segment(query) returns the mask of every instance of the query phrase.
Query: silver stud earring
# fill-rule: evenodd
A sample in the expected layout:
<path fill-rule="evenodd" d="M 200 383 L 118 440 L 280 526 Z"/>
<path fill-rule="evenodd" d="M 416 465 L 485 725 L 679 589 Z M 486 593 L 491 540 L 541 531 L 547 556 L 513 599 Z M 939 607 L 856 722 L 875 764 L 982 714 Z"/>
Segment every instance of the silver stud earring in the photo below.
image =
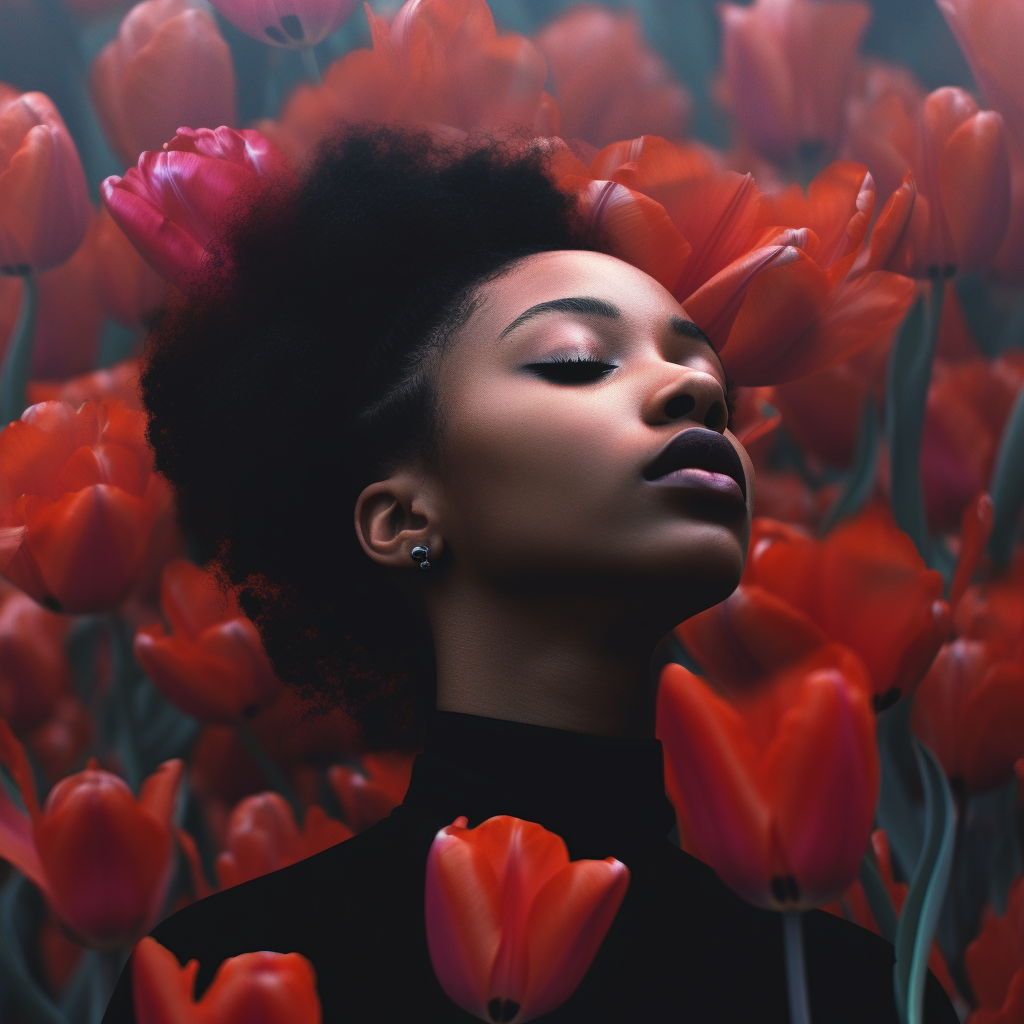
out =
<path fill-rule="evenodd" d="M 416 545 L 410 552 L 412 559 L 418 563 L 421 569 L 426 569 L 430 567 L 429 556 L 429 548 L 424 545 Z"/>

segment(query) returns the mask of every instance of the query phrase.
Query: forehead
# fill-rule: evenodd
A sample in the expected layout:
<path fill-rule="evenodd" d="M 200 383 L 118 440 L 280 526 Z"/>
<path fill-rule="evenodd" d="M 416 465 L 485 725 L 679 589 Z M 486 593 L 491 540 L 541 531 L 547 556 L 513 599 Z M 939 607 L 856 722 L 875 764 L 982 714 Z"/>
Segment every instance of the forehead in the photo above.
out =
<path fill-rule="evenodd" d="M 583 295 L 607 300 L 619 308 L 626 319 L 646 320 L 663 322 L 674 315 L 688 318 L 677 300 L 661 284 L 639 269 L 612 256 L 592 251 L 554 251 L 532 255 L 520 260 L 497 278 L 482 285 L 477 293 L 477 307 L 466 325 L 466 331 L 480 337 L 497 337 L 503 329 L 525 310 L 538 303 L 560 298 Z"/>

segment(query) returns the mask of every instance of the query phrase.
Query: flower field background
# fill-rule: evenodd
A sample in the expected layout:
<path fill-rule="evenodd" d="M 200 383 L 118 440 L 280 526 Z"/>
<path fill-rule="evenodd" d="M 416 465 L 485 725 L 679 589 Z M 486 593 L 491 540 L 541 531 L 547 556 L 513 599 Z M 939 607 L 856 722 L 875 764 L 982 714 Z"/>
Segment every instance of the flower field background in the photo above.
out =
<path fill-rule="evenodd" d="M 934 0 L 874 5 L 856 0 L 757 0 L 751 5 L 674 0 L 607 6 L 535 0 L 411 0 L 403 6 L 336 0 L 142 0 L 0 0 L 0 474 L 0 1022 L 97 1023 L 132 945 L 174 909 L 342 842 L 385 816 L 404 796 L 415 750 L 367 751 L 341 711 L 315 717 L 275 677 L 253 625 L 195 561 L 175 522 L 173 493 L 153 466 L 136 386 L 148 325 L 165 300 L 201 278 L 239 192 L 260 179 L 289 180 L 344 121 L 417 123 L 453 135 L 498 131 L 545 148 L 560 186 L 573 194 L 610 251 L 660 280 L 713 341 L 739 390 L 735 430 L 757 466 L 756 516 L 743 583 L 730 599 L 679 626 L 662 647 L 658 723 L 680 843 L 747 899 L 787 914 L 821 906 L 895 942 L 895 993 L 904 1022 L 918 1022 L 926 967 L 972 1024 L 1024 1024 L 1024 94 L 1024 7 L 1016 0 Z M 154 1020 L 233 1020 L 268 978 L 289 994 L 288 1019 L 319 1020 L 312 968 L 297 954 L 251 953 L 228 962 L 201 1002 L 165 1003 L 189 971 L 149 938 L 135 956 L 136 988 Z M 453 825 L 446 842 L 485 846 Z"/>

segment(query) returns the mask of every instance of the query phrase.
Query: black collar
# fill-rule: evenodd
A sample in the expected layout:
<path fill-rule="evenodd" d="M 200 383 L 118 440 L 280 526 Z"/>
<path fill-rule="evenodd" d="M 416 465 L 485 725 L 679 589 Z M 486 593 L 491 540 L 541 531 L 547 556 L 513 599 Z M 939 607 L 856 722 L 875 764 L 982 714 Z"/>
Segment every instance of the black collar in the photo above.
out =
<path fill-rule="evenodd" d="M 511 721 L 437 711 L 429 723 L 423 752 L 417 757 L 402 811 L 438 829 L 464 814 L 473 827 L 492 815 L 505 814 L 537 822 L 566 841 L 572 859 L 634 856 L 642 850 L 664 845 L 676 818 L 665 796 L 662 748 L 658 739 L 628 739 L 601 737 Z"/>

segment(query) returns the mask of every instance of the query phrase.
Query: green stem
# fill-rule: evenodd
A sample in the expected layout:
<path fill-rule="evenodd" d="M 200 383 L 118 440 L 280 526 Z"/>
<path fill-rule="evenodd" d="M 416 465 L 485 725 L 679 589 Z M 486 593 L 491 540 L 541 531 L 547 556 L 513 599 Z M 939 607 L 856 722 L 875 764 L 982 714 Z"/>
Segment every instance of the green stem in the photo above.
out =
<path fill-rule="evenodd" d="M 801 911 L 784 911 L 782 915 L 787 984 L 791 1024 L 811 1024 L 811 1019 L 808 994 L 803 939 Z"/>
<path fill-rule="evenodd" d="M 10 339 L 0 372 L 0 424 L 5 425 L 20 417 L 26 406 L 26 389 L 31 369 L 33 340 L 35 332 L 38 302 L 38 286 L 36 276 L 29 266 L 21 266 L 14 268 L 3 268 L 3 273 L 9 276 L 20 276 L 23 281 L 23 294 L 18 319 Z"/>
<path fill-rule="evenodd" d="M 316 56 L 313 47 L 303 47 L 298 50 L 307 74 L 312 83 L 318 85 L 322 80 L 320 71 Z"/>
<path fill-rule="evenodd" d="M 287 800 L 292 808 L 297 824 L 301 827 L 304 815 L 303 808 L 296 792 L 284 772 L 271 756 L 255 733 L 244 722 L 237 722 L 235 726 L 236 734 L 243 746 L 262 771 L 272 788 Z"/>

